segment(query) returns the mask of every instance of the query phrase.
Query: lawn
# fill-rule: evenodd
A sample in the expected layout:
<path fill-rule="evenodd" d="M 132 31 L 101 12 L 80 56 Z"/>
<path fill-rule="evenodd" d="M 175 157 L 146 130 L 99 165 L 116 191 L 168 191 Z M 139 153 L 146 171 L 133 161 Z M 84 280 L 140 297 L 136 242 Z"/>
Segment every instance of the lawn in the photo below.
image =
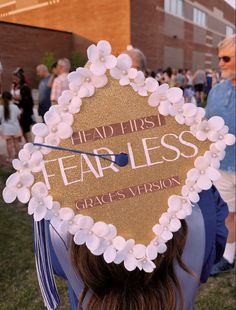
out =
<path fill-rule="evenodd" d="M 39 289 L 35 270 L 33 253 L 32 230 L 32 222 L 31 217 L 27 215 L 27 207 L 19 203 L 14 203 L 10 205 L 5 205 L 0 195 L 0 293 L 0 310 L 40 310 L 44 308 Z M 215 278 L 210 278 L 207 284 L 201 287 L 197 298 L 196 307 L 197 310 L 227 310 L 236 309 L 235 288 L 236 284 L 235 273 L 232 272 Z M 59 309 L 69 309 L 66 286 L 64 282 L 59 279 L 56 279 L 62 302 Z M 9 174 L 9 169 L 4 168 L 0 168 L 0 191 L 4 187 L 4 182 Z"/>

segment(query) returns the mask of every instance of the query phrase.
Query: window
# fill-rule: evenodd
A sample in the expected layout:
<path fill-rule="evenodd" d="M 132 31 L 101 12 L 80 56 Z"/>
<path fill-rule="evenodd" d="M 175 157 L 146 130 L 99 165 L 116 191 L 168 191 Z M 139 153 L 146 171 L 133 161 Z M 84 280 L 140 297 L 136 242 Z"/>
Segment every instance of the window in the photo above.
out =
<path fill-rule="evenodd" d="M 165 12 L 171 13 L 171 14 L 182 17 L 183 15 L 183 0 L 165 0 L 164 7 Z"/>
<path fill-rule="evenodd" d="M 226 26 L 226 36 L 229 36 L 233 34 L 234 32 L 233 28 L 227 25 Z"/>
<path fill-rule="evenodd" d="M 196 8 L 194 8 L 193 11 L 193 21 L 194 23 L 203 27 L 206 27 L 206 13 Z"/>

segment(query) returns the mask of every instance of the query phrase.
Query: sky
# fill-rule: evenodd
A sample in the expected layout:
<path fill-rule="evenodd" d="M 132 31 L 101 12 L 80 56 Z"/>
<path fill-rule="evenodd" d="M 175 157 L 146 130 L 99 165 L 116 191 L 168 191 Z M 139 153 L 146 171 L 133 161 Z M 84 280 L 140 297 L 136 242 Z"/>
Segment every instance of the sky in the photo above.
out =
<path fill-rule="evenodd" d="M 232 8 L 233 6 L 235 10 L 236 8 L 236 0 L 225 0 L 225 2 L 226 2 L 232 6 Z"/>

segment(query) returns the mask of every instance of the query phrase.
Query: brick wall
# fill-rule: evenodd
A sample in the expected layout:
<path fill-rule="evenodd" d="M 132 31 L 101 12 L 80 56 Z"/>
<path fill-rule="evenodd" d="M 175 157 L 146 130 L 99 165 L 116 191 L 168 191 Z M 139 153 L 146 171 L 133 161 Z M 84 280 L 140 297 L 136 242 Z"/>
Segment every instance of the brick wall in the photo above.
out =
<path fill-rule="evenodd" d="M 36 9 L 2 17 L 2 20 L 12 22 L 42 27 L 68 31 L 87 39 L 87 40 L 96 42 L 102 39 L 105 39 L 112 43 L 114 53 L 119 53 L 126 48 L 127 45 L 130 44 L 130 0 L 90 0 L 86 1 L 70 0 L 60 0 L 57 4 L 48 4 L 47 6 Z M 35 1 L 39 2 L 49 3 L 49 1 L 45 0 L 43 1 Z M 4 11 L 8 11 L 6 7 Z"/>
<path fill-rule="evenodd" d="M 72 34 L 68 32 L 62 32 L 32 27 L 27 27 L 19 25 L 2 22 L 0 22 L 0 31 L 1 45 L 0 56 L 4 71 L 2 76 L 3 82 L 2 88 L 5 90 L 9 90 L 11 84 L 12 74 L 13 70 L 17 67 L 23 67 L 27 78 L 30 80 L 32 88 L 37 86 L 37 81 L 35 71 L 35 67 L 40 63 L 45 52 L 53 52 L 56 58 L 66 57 L 70 57 L 72 49 Z"/>
<path fill-rule="evenodd" d="M 155 70 L 159 68 L 165 69 L 168 65 L 177 69 L 181 67 L 194 70 L 200 64 L 206 68 L 210 68 L 212 59 L 212 66 L 216 67 L 217 46 L 215 42 L 223 39 L 224 35 L 217 37 L 217 40 L 214 39 L 214 45 L 212 42 L 213 33 L 188 21 L 164 12 L 164 0 L 135 0 L 131 0 L 131 41 L 132 45 L 141 49 L 148 59 L 148 67 Z M 187 18 L 192 17 L 192 6 L 186 2 L 186 7 L 184 7 Z M 206 8 L 213 10 L 215 1 L 209 1 L 208 5 L 204 0 Z M 196 55 L 201 55 L 201 57 L 196 57 Z"/>
<path fill-rule="evenodd" d="M 211 60 L 216 59 L 218 42 L 225 36 L 225 27 L 227 23 L 234 23 L 235 19 L 235 11 L 227 4 L 223 1 L 210 0 L 184 1 L 184 18 L 179 18 L 164 12 L 164 0 L 91 0 L 87 1 L 69 0 L 57 0 L 53 1 L 41 0 L 34 0 L 32 4 L 36 3 L 47 4 L 43 7 L 1 17 L 2 10 L 0 10 L 0 19 L 8 21 L 49 28 L 71 31 L 73 34 L 73 46 L 85 52 L 88 45 L 92 42 L 96 42 L 101 39 L 105 39 L 111 42 L 114 54 L 121 53 L 129 43 L 141 49 L 147 57 L 148 63 L 148 67 L 152 69 L 163 68 L 168 62 L 177 68 L 180 67 L 194 69 L 197 64 L 193 64 L 193 59 L 204 59 L 193 56 L 193 52 L 205 54 L 205 59 L 202 65 L 207 67 L 211 66 Z M 212 12 L 207 16 L 209 30 L 192 24 L 193 7 L 198 5 L 207 11 Z M 16 9 L 17 6 L 4 8 L 5 12 Z M 20 4 L 24 7 L 26 0 L 17 0 L 16 3 Z M 215 19 L 216 15 L 221 19 Z M 167 51 L 167 56 L 163 54 Z M 176 48 L 176 55 L 174 51 Z"/>

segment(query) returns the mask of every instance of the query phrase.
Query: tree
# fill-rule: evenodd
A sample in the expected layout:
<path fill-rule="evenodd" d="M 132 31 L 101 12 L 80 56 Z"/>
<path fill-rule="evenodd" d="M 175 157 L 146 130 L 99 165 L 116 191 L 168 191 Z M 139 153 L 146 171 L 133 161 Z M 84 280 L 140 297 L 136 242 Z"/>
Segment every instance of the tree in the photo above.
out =
<path fill-rule="evenodd" d="M 47 66 L 47 67 L 49 71 L 50 72 L 51 72 L 51 68 L 53 64 L 57 61 L 55 57 L 54 53 L 50 52 L 45 52 L 45 54 L 43 55 L 41 63 Z"/>

